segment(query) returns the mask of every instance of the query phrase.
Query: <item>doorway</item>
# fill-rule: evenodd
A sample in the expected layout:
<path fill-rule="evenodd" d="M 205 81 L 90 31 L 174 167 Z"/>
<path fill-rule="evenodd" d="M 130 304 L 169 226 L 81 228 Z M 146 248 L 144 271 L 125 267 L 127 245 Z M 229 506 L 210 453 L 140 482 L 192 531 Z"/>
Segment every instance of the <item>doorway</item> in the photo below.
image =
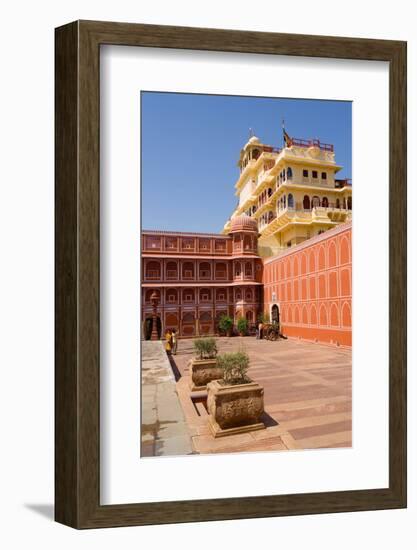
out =
<path fill-rule="evenodd" d="M 145 340 L 150 340 L 152 331 L 152 321 L 153 323 L 152 317 L 147 317 L 144 322 L 144 336 Z M 162 338 L 161 337 L 162 328 L 162 324 L 161 320 L 159 316 L 157 316 L 156 321 L 157 321 L 157 325 L 158 339 Z"/>
<path fill-rule="evenodd" d="M 272 306 L 271 313 L 271 320 L 273 324 L 279 324 L 279 309 L 277 304 L 275 304 Z"/>

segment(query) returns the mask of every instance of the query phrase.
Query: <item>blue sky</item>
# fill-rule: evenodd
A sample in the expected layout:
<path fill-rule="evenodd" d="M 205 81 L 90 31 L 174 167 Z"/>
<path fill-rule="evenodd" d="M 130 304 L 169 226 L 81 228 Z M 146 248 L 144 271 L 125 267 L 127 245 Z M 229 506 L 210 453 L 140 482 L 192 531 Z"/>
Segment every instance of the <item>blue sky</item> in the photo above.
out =
<path fill-rule="evenodd" d="M 351 177 L 351 102 L 249 97 L 200 95 L 150 92 L 141 92 L 142 140 L 141 160 L 142 164 L 141 184 L 142 188 L 142 229 L 153 229 L 219 233 L 237 204 L 234 187 L 239 174 L 236 164 L 240 150 L 248 140 L 250 127 L 262 143 L 282 147 L 282 118 L 289 136 L 300 138 L 317 138 L 324 142 L 334 144 L 337 164 L 344 166 L 337 177 Z"/>

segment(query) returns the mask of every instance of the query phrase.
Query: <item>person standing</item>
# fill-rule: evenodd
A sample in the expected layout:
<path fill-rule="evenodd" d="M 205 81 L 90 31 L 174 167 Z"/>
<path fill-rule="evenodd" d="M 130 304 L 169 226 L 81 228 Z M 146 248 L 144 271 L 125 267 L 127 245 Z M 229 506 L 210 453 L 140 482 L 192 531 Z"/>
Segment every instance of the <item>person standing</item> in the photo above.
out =
<path fill-rule="evenodd" d="M 170 330 L 167 330 L 166 334 L 165 335 L 165 341 L 166 339 L 165 347 L 167 354 L 169 354 L 171 353 L 172 345 L 172 335 Z"/>
<path fill-rule="evenodd" d="M 259 339 L 262 339 L 263 337 L 263 324 L 261 321 L 258 326 L 259 334 Z"/>
<path fill-rule="evenodd" d="M 175 327 L 172 331 L 172 351 L 173 355 L 176 355 L 177 351 L 177 335 Z"/>

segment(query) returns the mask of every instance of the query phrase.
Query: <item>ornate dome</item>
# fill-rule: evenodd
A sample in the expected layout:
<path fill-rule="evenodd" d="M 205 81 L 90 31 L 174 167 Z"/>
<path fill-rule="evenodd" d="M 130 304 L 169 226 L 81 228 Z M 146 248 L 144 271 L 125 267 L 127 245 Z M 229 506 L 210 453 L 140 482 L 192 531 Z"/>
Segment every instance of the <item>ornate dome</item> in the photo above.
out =
<path fill-rule="evenodd" d="M 231 233 L 235 232 L 246 231 L 257 232 L 258 228 L 257 221 L 253 218 L 250 217 L 245 214 L 237 216 L 231 220 L 230 231 Z"/>
<path fill-rule="evenodd" d="M 259 138 L 256 136 L 254 135 L 249 139 L 248 144 L 256 144 L 260 143 Z"/>

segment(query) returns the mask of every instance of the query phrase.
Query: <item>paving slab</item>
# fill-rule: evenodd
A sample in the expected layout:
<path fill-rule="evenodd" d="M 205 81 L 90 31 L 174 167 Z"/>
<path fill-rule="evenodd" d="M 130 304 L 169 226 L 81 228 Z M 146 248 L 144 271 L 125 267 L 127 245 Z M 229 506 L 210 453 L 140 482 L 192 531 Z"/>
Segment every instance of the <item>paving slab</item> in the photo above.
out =
<path fill-rule="evenodd" d="M 193 454 L 192 438 L 179 401 L 174 375 L 162 342 L 144 341 L 142 345 L 142 356 L 141 373 L 142 377 L 141 394 L 141 457 L 173 455 L 182 455 Z"/>
<path fill-rule="evenodd" d="M 182 377 L 177 383 L 178 393 L 187 423 L 190 427 L 195 451 L 201 453 L 278 451 L 335 447 L 350 447 L 352 443 L 351 419 L 352 405 L 352 370 L 350 349 L 307 342 L 296 339 L 281 340 L 276 342 L 237 337 L 216 339 L 219 352 L 236 351 L 242 347 L 248 352 L 251 362 L 249 376 L 264 386 L 265 411 L 269 419 L 266 429 L 241 436 L 229 436 L 221 440 L 215 440 L 207 428 L 207 417 L 191 401 L 188 389 L 188 362 L 193 352 L 193 340 L 181 340 L 174 361 Z"/>

